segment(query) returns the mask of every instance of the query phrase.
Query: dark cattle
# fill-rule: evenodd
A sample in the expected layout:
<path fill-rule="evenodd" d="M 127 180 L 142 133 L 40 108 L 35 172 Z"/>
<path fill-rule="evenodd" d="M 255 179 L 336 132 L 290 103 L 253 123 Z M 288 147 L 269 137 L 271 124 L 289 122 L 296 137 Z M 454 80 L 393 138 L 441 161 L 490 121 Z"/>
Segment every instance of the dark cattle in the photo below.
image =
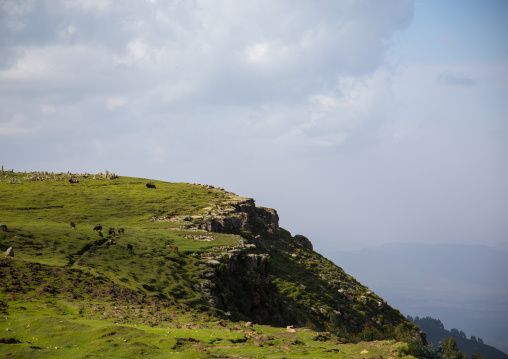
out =
<path fill-rule="evenodd" d="M 114 235 L 115 233 L 116 232 L 112 229 L 111 228 L 108 232 L 109 235 Z"/>
<path fill-rule="evenodd" d="M 117 243 L 117 242 L 111 239 L 108 241 L 108 245 L 116 245 Z"/>
<path fill-rule="evenodd" d="M 99 237 L 103 237 L 102 231 L 101 233 L 99 230 L 98 235 Z"/>
<path fill-rule="evenodd" d="M 121 227 L 118 231 L 118 234 L 123 234 L 124 233 L 124 229 L 122 228 Z"/>
<path fill-rule="evenodd" d="M 73 229 L 77 228 L 76 227 L 74 222 L 71 222 L 70 224 L 70 228 Z"/>
<path fill-rule="evenodd" d="M 101 229 L 102 231 L 102 226 L 100 225 L 96 225 L 98 226 L 95 226 L 93 230 L 95 231 L 96 230 L 100 231 Z"/>
<path fill-rule="evenodd" d="M 130 252 L 134 251 L 133 250 L 133 246 L 131 244 L 127 244 L 127 250 Z"/>
<path fill-rule="evenodd" d="M 169 246 L 170 249 L 178 251 L 178 247 L 176 246 Z"/>
<path fill-rule="evenodd" d="M 149 188 L 154 188 L 155 190 L 156 186 L 154 184 L 146 183 L 146 187 Z"/>
<path fill-rule="evenodd" d="M 74 178 L 70 178 L 72 179 L 69 179 L 69 183 L 74 184 L 75 183 L 79 183 L 79 180 Z"/>

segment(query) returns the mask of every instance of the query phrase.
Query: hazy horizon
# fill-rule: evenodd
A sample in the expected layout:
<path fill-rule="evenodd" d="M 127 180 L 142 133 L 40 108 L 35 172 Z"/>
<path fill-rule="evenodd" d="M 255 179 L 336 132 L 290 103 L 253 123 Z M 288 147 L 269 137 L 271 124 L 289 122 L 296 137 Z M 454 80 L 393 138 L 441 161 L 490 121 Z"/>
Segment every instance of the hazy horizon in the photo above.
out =
<path fill-rule="evenodd" d="M 465 331 L 469 339 L 471 335 L 483 338 L 485 343 L 508 353 L 508 278 L 504 274 L 508 272 L 508 252 L 502 251 L 483 245 L 394 243 L 360 250 L 338 250 L 328 253 L 328 257 L 363 284 L 385 299 L 392 306 L 398 309 L 405 315 L 425 317 L 429 316 L 441 320 L 447 329 L 455 328 Z"/>

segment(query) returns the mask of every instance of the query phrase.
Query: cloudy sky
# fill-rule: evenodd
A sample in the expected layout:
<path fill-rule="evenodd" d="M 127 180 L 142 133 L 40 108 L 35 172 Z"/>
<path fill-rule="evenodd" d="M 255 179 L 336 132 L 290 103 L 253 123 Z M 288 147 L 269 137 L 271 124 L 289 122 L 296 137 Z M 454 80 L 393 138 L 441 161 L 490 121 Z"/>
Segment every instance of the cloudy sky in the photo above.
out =
<path fill-rule="evenodd" d="M 214 1 L 0 0 L 0 163 L 17 171 L 41 170 L 97 173 L 106 170 L 122 175 L 170 181 L 209 183 L 255 199 L 258 205 L 277 208 L 284 228 L 310 237 L 318 251 L 369 246 L 389 242 L 465 243 L 497 246 L 508 240 L 508 1 L 496 0 L 477 1 L 467 0 L 428 1 L 384 0 L 302 1 L 298 0 Z"/>

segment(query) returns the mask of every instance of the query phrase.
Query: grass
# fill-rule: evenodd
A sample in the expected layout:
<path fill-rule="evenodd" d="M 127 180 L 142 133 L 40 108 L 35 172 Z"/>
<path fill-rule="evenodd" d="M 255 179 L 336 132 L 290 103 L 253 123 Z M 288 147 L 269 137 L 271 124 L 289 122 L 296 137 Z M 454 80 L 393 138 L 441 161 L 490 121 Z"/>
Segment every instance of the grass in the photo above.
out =
<path fill-rule="evenodd" d="M 128 288 L 157 296 L 199 302 L 203 296 L 194 289 L 199 274 L 198 261 L 185 254 L 203 252 L 215 246 L 236 246 L 239 240 L 235 235 L 211 234 L 212 241 L 197 241 L 190 237 L 204 233 L 194 231 L 178 230 L 178 225 L 170 222 L 155 222 L 150 219 L 155 216 L 168 216 L 193 215 L 205 213 L 208 209 L 228 201 L 228 197 L 225 193 L 208 189 L 195 185 L 149 181 L 157 187 L 152 189 L 145 187 L 146 180 L 138 178 L 93 179 L 93 175 L 80 178 L 77 184 L 68 183 L 66 175 L 57 175 L 61 180 L 48 179 L 43 181 L 27 180 L 28 174 L 10 173 L 0 181 L 0 220 L 8 225 L 8 231 L 0 231 L 0 249 L 14 248 L 16 258 L 48 265 L 83 269 L 95 274 L 104 276 Z M 116 232 L 123 227 L 124 234 L 113 237 L 107 234 L 110 228 Z M 104 237 L 100 237 L 93 229 L 98 224 L 102 224 Z M 116 240 L 117 245 L 107 247 L 108 239 Z M 75 222 L 75 229 L 70 228 L 69 222 Z M 132 252 L 127 251 L 127 245 L 134 247 Z M 178 247 L 177 251 L 170 247 Z"/>
<path fill-rule="evenodd" d="M 400 314 L 330 261 L 303 246 L 282 228 L 274 238 L 264 227 L 262 218 L 254 218 L 258 232 L 240 231 L 236 234 L 210 233 L 189 228 L 190 224 L 200 222 L 199 217 L 234 204 L 240 200 L 222 190 L 181 183 L 169 183 L 136 178 L 96 175 L 2 172 L 0 176 L 0 222 L 8 227 L 0 230 L 0 250 L 14 249 L 14 258 L 0 258 L 0 356 L 8 358 L 107 358 L 130 357 L 222 358 L 235 357 L 253 358 L 316 357 L 394 357 L 405 351 L 402 343 L 371 340 L 390 338 L 395 328 L 409 334 L 415 330 Z M 259 233 L 263 238 L 260 246 L 244 252 L 238 250 L 238 243 L 253 241 Z M 218 302 L 214 309 L 201 288 L 215 290 Z M 278 326 L 257 325 L 246 327 L 242 321 L 251 318 Z M 288 323 L 302 327 L 290 333 L 284 328 Z M 102 238 L 92 228 L 102 224 Z M 69 183 L 68 178 L 78 178 L 80 183 Z M 146 182 L 154 184 L 157 188 L 146 188 Z M 70 229 L 69 222 L 75 222 L 76 229 Z"/>
<path fill-rule="evenodd" d="M 8 315 L 0 316 L 0 339 L 14 338 L 17 344 L 0 344 L 0 355 L 6 358 L 88 358 L 92 357 L 109 358 L 134 358 L 138 357 L 153 358 L 289 358 L 349 358 L 358 356 L 364 358 L 396 357 L 402 344 L 388 341 L 366 342 L 355 344 L 341 344 L 338 338 L 330 335 L 324 340 L 315 332 L 303 328 L 290 333 L 284 328 L 277 328 L 260 325 L 246 327 L 244 323 L 234 323 L 218 321 L 211 316 L 193 319 L 196 314 L 188 313 L 178 313 L 177 319 L 167 321 L 156 327 L 140 324 L 119 324 L 111 320 L 85 319 L 75 314 L 77 310 L 72 310 L 67 314 L 62 314 L 61 303 L 54 304 L 27 302 L 16 302 L 11 304 Z M 194 323 L 190 326 L 183 323 L 188 321 Z M 68 304 L 66 310 L 72 305 Z"/>
<path fill-rule="evenodd" d="M 2 221 L 17 224 L 16 221 L 22 218 L 26 221 L 59 224 L 65 227 L 74 221 L 78 227 L 91 228 L 100 222 L 112 227 L 152 225 L 150 218 L 154 216 L 169 216 L 202 214 L 207 210 L 203 209 L 227 202 L 228 198 L 223 192 L 207 189 L 200 186 L 181 183 L 170 183 L 159 181 L 149 181 L 157 186 L 153 190 L 145 186 L 147 180 L 139 178 L 121 177 L 114 179 L 94 179 L 90 176 L 86 178 L 80 178 L 78 184 L 72 184 L 65 180 L 58 181 L 50 179 L 42 181 L 29 180 L 25 174 L 13 173 L 0 181 L 0 211 L 2 215 Z M 17 184 L 9 184 L 9 181 L 21 181 Z"/>

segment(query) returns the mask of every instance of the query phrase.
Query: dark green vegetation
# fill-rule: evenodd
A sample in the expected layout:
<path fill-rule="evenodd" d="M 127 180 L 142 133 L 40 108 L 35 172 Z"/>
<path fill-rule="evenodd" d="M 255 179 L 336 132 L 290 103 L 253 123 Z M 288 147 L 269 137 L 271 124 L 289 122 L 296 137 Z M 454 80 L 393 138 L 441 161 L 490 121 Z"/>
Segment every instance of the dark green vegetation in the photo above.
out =
<path fill-rule="evenodd" d="M 94 175 L 2 172 L 0 176 L 0 235 L 0 249 L 3 253 L 12 246 L 12 256 L 0 259 L 1 292 L 0 298 L 0 354 L 11 358 L 86 357 L 167 357 L 168 353 L 182 357 L 347 357 L 358 355 L 369 357 L 421 354 L 423 346 L 416 327 L 380 298 L 332 263 L 312 250 L 312 244 L 303 236 L 294 236 L 278 226 L 278 216 L 274 210 L 256 207 L 253 201 L 210 186 L 170 183 L 104 174 Z M 101 236 L 93 227 L 102 225 Z M 296 329 L 285 329 L 292 324 Z"/>
<path fill-rule="evenodd" d="M 465 333 L 455 328 L 448 330 L 445 329 L 443 323 L 438 319 L 427 317 L 419 318 L 418 316 L 414 317 L 408 316 L 408 320 L 414 323 L 427 334 L 427 340 L 434 345 L 435 348 L 440 348 L 448 350 L 448 352 L 453 352 L 453 346 L 454 346 L 463 353 L 467 354 L 471 358 L 478 354 L 489 359 L 508 359 L 508 355 L 497 349 L 484 343 L 482 339 L 472 336 L 468 339 Z"/>

